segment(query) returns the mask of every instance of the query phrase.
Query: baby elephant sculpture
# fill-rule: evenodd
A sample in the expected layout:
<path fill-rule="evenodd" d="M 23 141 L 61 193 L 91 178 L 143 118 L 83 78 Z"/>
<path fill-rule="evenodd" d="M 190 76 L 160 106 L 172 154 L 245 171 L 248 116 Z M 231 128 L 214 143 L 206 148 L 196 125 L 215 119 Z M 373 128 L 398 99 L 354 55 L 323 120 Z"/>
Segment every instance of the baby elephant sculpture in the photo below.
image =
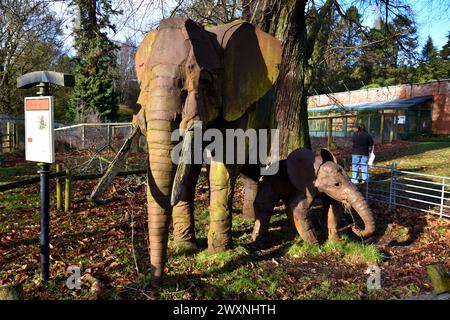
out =
<path fill-rule="evenodd" d="M 361 237 L 369 237 L 375 232 L 375 225 L 373 215 L 364 198 L 347 176 L 343 168 L 336 163 L 336 159 L 330 151 L 323 149 L 317 154 L 307 148 L 301 148 L 290 153 L 287 159 L 280 162 L 279 171 L 276 175 L 263 177 L 259 182 L 258 189 L 254 204 L 255 214 L 255 222 L 253 234 L 253 241 L 261 244 L 266 243 L 270 219 L 275 205 L 282 200 L 286 206 L 288 217 L 293 221 L 298 232 L 303 240 L 313 243 L 319 243 L 310 218 L 310 207 L 316 197 L 321 197 L 324 204 L 324 209 L 327 214 L 328 239 L 337 239 L 338 214 L 343 205 L 354 209 L 362 219 L 365 226 L 362 230 L 353 225 L 352 229 L 355 234 Z"/>

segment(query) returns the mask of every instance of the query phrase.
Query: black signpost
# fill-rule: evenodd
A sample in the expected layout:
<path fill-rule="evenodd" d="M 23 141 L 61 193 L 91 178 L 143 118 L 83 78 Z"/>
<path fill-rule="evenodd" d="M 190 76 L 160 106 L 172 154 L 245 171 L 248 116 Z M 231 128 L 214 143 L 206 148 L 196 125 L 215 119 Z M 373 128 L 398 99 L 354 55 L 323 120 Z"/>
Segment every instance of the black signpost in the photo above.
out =
<path fill-rule="evenodd" d="M 37 162 L 39 167 L 40 183 L 40 258 L 41 280 L 46 283 L 49 279 L 49 204 L 50 200 L 49 191 L 49 183 L 50 163 Z M 23 75 L 17 79 L 17 87 L 25 89 L 30 88 L 35 86 L 39 88 L 37 95 L 42 97 L 50 95 L 50 84 L 68 87 L 73 87 L 75 83 L 74 76 L 72 75 L 48 71 L 37 71 Z"/>

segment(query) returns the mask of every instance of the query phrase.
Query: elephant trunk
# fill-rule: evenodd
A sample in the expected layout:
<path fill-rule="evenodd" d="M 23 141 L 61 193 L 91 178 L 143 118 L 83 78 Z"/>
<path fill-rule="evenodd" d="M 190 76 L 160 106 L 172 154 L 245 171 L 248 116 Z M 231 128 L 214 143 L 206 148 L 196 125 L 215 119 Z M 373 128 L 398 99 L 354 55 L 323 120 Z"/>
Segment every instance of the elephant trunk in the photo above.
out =
<path fill-rule="evenodd" d="M 349 203 L 351 206 L 358 214 L 364 222 L 364 229 L 362 230 L 355 226 L 352 227 L 352 231 L 358 236 L 363 238 L 371 236 L 375 231 L 375 223 L 373 215 L 367 203 L 362 195 L 358 192 L 356 196 L 350 199 Z"/>
<path fill-rule="evenodd" d="M 148 185 L 147 189 L 148 209 L 148 221 L 150 252 L 151 262 L 152 285 L 157 286 L 160 284 L 162 277 L 166 260 L 169 227 L 172 207 L 170 203 L 170 197 L 174 168 L 171 158 L 172 143 L 170 139 L 171 135 L 172 121 L 168 120 L 154 119 L 147 119 L 147 135 L 149 158 Z"/>

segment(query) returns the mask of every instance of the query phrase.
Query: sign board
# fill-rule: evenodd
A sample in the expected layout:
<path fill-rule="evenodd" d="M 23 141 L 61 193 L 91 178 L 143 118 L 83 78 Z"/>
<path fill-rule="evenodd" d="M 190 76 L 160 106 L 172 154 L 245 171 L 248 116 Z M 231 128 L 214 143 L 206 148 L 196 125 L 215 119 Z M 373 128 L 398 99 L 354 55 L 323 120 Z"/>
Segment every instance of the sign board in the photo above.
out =
<path fill-rule="evenodd" d="M 397 124 L 405 124 L 406 120 L 406 116 L 404 115 L 399 115 L 397 118 Z"/>
<path fill-rule="evenodd" d="M 53 96 L 44 96 L 40 97 L 25 97 L 25 152 L 26 160 L 35 162 L 54 163 L 55 159 L 54 132 L 54 123 L 53 100 Z"/>

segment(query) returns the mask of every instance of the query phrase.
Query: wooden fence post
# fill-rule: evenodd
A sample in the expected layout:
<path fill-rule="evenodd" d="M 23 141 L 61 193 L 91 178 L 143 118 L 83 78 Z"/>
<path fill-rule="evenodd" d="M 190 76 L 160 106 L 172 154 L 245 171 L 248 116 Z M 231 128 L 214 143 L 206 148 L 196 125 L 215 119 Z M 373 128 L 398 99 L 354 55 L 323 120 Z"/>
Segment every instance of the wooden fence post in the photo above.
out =
<path fill-rule="evenodd" d="M 66 169 L 65 184 L 65 212 L 67 212 L 70 210 L 71 198 L 71 173 L 70 169 Z"/>
<path fill-rule="evenodd" d="M 86 129 L 84 123 L 81 127 L 81 133 L 82 147 L 84 150 L 85 146 L 85 131 Z"/>
<path fill-rule="evenodd" d="M 380 126 L 380 140 L 381 144 L 384 144 L 384 130 L 385 116 L 384 111 L 383 109 L 381 113 Z"/>
<path fill-rule="evenodd" d="M 6 130 L 7 136 L 8 148 L 8 152 L 12 152 L 13 151 L 12 148 L 12 139 L 11 128 L 11 124 L 12 123 L 8 122 L 5 124 L 7 125 Z"/>
<path fill-rule="evenodd" d="M 327 145 L 328 149 L 331 150 L 332 148 L 332 130 L 333 118 L 329 117 L 331 118 L 326 119 L 328 120 L 327 127 L 328 134 Z"/>
<path fill-rule="evenodd" d="M 62 208 L 62 179 L 61 177 L 57 177 L 56 180 L 56 192 L 57 206 L 57 210 L 61 210 Z M 57 173 L 61 172 L 61 166 L 60 164 L 56 164 L 56 171 Z"/>

